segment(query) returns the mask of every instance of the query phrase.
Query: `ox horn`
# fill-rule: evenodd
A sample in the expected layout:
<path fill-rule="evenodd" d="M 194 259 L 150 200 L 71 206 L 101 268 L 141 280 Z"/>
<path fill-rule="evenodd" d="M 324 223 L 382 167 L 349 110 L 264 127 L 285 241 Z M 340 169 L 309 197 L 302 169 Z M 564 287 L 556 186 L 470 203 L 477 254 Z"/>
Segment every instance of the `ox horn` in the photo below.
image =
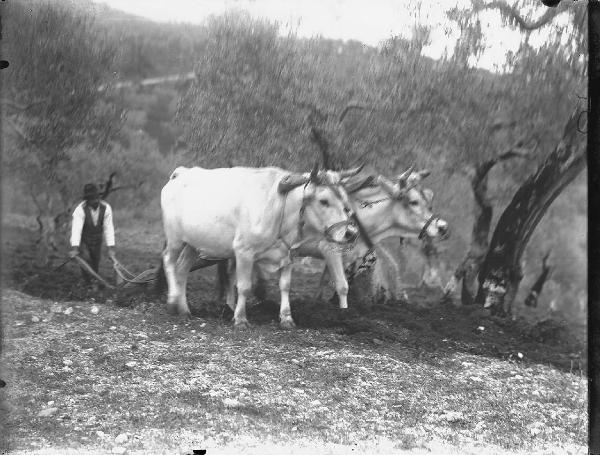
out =
<path fill-rule="evenodd" d="M 400 191 L 397 185 L 396 185 L 392 182 L 386 178 L 380 175 L 378 178 L 378 182 L 383 189 L 391 196 L 393 197 L 397 197 L 400 195 Z"/>
<path fill-rule="evenodd" d="M 425 169 L 423 170 L 418 172 L 419 177 L 422 179 L 423 179 L 430 175 L 431 171 L 427 169 Z"/>
<path fill-rule="evenodd" d="M 414 167 L 416 166 L 412 165 L 408 168 L 408 170 L 401 174 L 397 177 L 398 181 L 402 183 L 401 184 L 405 183 L 408 178 L 412 173 L 414 169 Z"/>
<path fill-rule="evenodd" d="M 364 167 L 364 164 L 352 169 L 339 171 L 340 180 L 341 179 L 343 179 L 351 177 L 358 174 Z"/>

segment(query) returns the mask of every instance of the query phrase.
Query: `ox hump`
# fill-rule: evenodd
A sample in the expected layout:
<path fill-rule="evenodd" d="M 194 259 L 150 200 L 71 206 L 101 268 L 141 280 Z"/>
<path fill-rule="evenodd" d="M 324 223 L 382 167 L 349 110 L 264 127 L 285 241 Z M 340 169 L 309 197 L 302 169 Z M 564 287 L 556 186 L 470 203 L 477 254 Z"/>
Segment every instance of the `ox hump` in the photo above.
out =
<path fill-rule="evenodd" d="M 189 168 L 182 166 L 180 166 L 173 171 L 169 178 L 169 180 L 172 180 L 176 178 L 188 170 L 189 170 Z"/>

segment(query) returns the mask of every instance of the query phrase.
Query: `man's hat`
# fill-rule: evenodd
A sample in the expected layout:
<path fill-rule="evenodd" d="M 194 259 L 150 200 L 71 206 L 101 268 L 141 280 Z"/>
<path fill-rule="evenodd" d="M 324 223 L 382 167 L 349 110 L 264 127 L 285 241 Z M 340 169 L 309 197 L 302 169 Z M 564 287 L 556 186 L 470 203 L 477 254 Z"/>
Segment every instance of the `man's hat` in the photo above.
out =
<path fill-rule="evenodd" d="M 83 194 L 84 199 L 92 199 L 100 196 L 98 188 L 96 184 L 92 183 L 89 183 L 84 186 L 84 196 Z"/>

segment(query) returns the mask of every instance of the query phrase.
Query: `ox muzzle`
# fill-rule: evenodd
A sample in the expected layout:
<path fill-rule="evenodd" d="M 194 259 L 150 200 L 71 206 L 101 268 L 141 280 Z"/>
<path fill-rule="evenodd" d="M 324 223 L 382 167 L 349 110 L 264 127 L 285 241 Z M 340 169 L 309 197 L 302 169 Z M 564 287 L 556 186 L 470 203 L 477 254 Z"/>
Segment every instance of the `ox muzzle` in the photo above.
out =
<path fill-rule="evenodd" d="M 352 220 L 346 220 L 339 222 L 335 223 L 325 229 L 324 234 L 326 241 L 337 245 L 346 246 L 353 244 L 357 240 L 359 232 L 357 228 L 354 224 Z M 334 236 L 335 232 L 339 229 L 346 229 L 342 240 L 337 240 Z"/>
<path fill-rule="evenodd" d="M 450 234 L 449 232 L 448 223 L 440 218 L 437 214 L 432 214 L 430 218 L 426 222 L 418 235 L 418 239 L 421 240 L 427 237 L 434 238 L 428 232 L 429 227 L 435 222 L 439 233 L 440 233 L 439 237 L 441 240 L 445 240 L 449 238 Z"/>

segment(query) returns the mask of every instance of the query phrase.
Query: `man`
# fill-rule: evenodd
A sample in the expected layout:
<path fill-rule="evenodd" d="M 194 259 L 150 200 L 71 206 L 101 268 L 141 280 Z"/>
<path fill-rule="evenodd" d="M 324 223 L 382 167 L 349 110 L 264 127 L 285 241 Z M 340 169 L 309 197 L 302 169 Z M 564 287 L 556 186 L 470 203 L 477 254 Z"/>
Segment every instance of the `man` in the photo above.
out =
<path fill-rule="evenodd" d="M 109 257 L 116 262 L 114 247 L 115 243 L 114 229 L 112 217 L 112 210 L 109 204 L 101 200 L 98 188 L 95 184 L 89 183 L 84 186 L 84 199 L 74 210 L 72 219 L 71 246 L 70 257 L 74 257 L 87 249 L 90 265 L 95 272 L 98 272 L 101 255 L 102 238 L 104 237 L 108 250 Z M 83 269 L 82 274 L 85 283 L 89 284 L 92 276 Z"/>

